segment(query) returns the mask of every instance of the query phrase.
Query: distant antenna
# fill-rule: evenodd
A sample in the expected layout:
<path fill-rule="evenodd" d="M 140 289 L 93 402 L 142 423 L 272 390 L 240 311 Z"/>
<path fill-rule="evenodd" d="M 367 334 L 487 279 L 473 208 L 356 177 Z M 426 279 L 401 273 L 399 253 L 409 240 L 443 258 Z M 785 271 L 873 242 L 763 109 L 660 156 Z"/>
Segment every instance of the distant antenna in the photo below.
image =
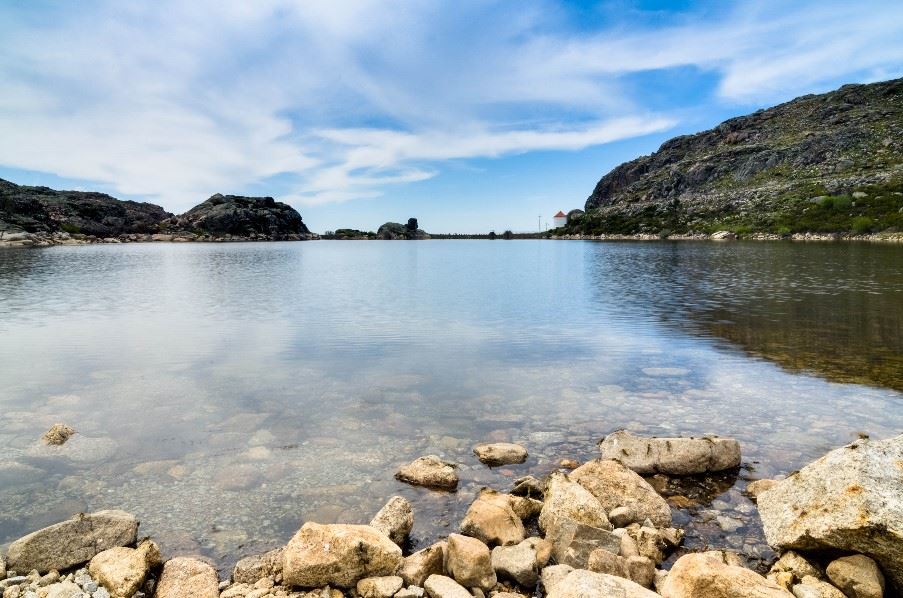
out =
<path fill-rule="evenodd" d="M 542 219 L 541 215 L 538 215 L 538 232 L 542 232 L 542 223 L 541 219 Z"/>

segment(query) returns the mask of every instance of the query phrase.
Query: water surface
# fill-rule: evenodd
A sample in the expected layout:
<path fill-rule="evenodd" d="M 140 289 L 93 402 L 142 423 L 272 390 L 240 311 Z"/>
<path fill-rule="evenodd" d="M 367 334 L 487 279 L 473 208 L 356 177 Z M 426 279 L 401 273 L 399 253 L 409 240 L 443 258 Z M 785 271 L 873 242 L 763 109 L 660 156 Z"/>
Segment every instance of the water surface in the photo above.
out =
<path fill-rule="evenodd" d="M 591 459 L 601 436 L 620 428 L 657 435 L 716 433 L 740 438 L 745 458 L 741 472 L 679 488 L 653 480 L 666 493 L 688 496 L 691 507 L 674 511 L 678 523 L 689 526 L 688 545 L 739 549 L 753 559 L 769 557 L 752 504 L 741 494 L 747 480 L 784 474 L 863 433 L 883 438 L 903 431 L 903 248 L 876 245 L 761 243 L 615 243 L 528 241 L 433 241 L 108 245 L 0 251 L 0 544 L 78 511 L 119 507 L 135 513 L 170 554 L 202 552 L 226 567 L 238 557 L 282 545 L 304 520 L 366 522 L 391 494 L 402 494 L 414 502 L 416 518 L 411 549 L 454 531 L 479 486 L 508 490 L 515 476 L 547 474 L 562 458 Z M 408 486 L 392 479 L 398 465 L 429 452 L 460 463 L 461 489 L 451 495 Z M 473 443 L 487 440 L 522 442 L 531 452 L 526 464 L 489 470 L 470 454 Z M 57 420 L 73 425 L 80 433 L 57 452 L 39 446 L 38 437 Z"/>

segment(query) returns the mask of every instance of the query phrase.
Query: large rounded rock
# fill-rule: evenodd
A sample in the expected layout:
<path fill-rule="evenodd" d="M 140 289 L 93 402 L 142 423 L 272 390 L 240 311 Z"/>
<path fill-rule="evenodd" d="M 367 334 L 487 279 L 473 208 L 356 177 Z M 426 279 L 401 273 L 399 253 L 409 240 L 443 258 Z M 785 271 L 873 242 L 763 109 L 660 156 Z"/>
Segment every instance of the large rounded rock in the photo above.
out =
<path fill-rule="evenodd" d="M 625 578 L 578 569 L 569 573 L 562 580 L 557 582 L 547 594 L 547 598 L 658 598 L 657 594 Z M 701 594 L 696 598 L 701 598 Z"/>
<path fill-rule="evenodd" d="M 850 598 L 883 598 L 885 587 L 885 579 L 877 564 L 871 559 L 863 555 L 854 555 L 837 559 L 831 562 L 826 569 L 827 575 L 831 582 Z"/>
<path fill-rule="evenodd" d="M 396 479 L 410 484 L 445 490 L 456 490 L 458 483 L 458 476 L 455 470 L 455 465 L 442 461 L 437 455 L 429 455 L 419 458 L 408 464 L 401 467 L 395 474 Z"/>
<path fill-rule="evenodd" d="M 496 585 L 497 579 L 491 563 L 491 556 L 489 548 L 482 542 L 474 538 L 457 534 L 451 534 L 448 538 L 448 543 L 446 551 L 445 568 L 449 575 L 460 584 L 468 588 L 477 587 L 487 591 Z"/>
<path fill-rule="evenodd" d="M 507 579 L 511 579 L 524 588 L 534 588 L 539 578 L 539 573 L 549 560 L 551 553 L 551 544 L 545 540 L 533 537 L 525 540 L 514 546 L 498 546 L 493 549 L 491 555 L 491 563 L 498 576 Z"/>
<path fill-rule="evenodd" d="M 570 520 L 597 528 L 609 530 L 613 529 L 599 500 L 581 485 L 570 480 L 565 474 L 556 473 L 551 476 L 546 490 L 544 504 L 539 516 L 539 525 L 542 530 L 548 532 L 553 529 L 558 521 Z"/>
<path fill-rule="evenodd" d="M 671 525 L 671 510 L 664 498 L 659 495 L 650 484 L 639 475 L 619 462 L 611 459 L 589 461 L 569 474 L 570 479 L 580 484 L 590 492 L 610 515 L 613 509 L 624 507 L 631 515 L 625 523 L 642 522 L 649 518 L 656 527 L 667 527 Z"/>
<path fill-rule="evenodd" d="M 525 529 L 521 519 L 512 507 L 512 497 L 490 490 L 483 490 L 467 511 L 461 525 L 462 533 L 479 539 L 490 546 L 501 545 L 513 545 L 525 540 Z"/>
<path fill-rule="evenodd" d="M 25 571 L 35 569 L 42 573 L 55 569 L 60 570 L 67 569 L 86 562 L 102 551 L 113 547 L 133 545 L 136 541 L 139 522 L 134 516 L 123 511 L 107 510 L 88 514 L 78 514 L 71 519 L 34 532 L 15 541 L 9 547 L 7 555 L 7 565 L 10 570 Z"/>
<path fill-rule="evenodd" d="M 661 589 L 661 595 L 665 598 L 698 598 L 704 596 L 708 598 L 791 598 L 792 594 L 769 580 L 748 569 L 739 566 L 729 565 L 709 554 L 697 553 L 685 555 L 679 558 L 671 569 Z"/>
<path fill-rule="evenodd" d="M 491 466 L 497 466 L 522 463 L 527 460 L 528 455 L 527 450 L 522 446 L 511 443 L 502 442 L 498 443 L 488 443 L 475 446 L 473 450 L 475 454 L 482 463 Z"/>
<path fill-rule="evenodd" d="M 384 534 L 369 526 L 336 524 L 324 525 L 308 522 L 297 532 L 284 549 L 283 558 L 283 578 L 286 585 L 304 587 L 322 587 L 328 585 L 351 589 L 362 578 L 394 575 L 402 564 L 402 550 Z"/>
<path fill-rule="evenodd" d="M 208 564 L 196 559 L 185 557 L 177 557 L 165 562 L 154 598 L 219 598 L 218 578 L 215 569 Z"/>
<path fill-rule="evenodd" d="M 254 555 L 243 558 L 238 561 L 233 569 L 232 576 L 232 581 L 235 583 L 253 584 L 259 580 L 266 577 L 274 577 L 282 574 L 283 554 L 283 549 L 279 548 L 262 554 Z"/>
<path fill-rule="evenodd" d="M 899 491 L 903 483 L 903 435 L 880 441 L 861 440 L 831 452 L 786 478 L 759 496 L 758 505 L 767 541 L 772 546 L 781 550 L 793 549 L 802 550 L 835 549 L 864 554 L 876 560 L 899 593 L 903 591 L 903 492 Z"/>
<path fill-rule="evenodd" d="M 371 522 L 370 526 L 385 534 L 396 544 L 403 545 L 413 527 L 414 519 L 413 509 L 409 501 L 400 496 L 393 496 L 381 510 L 376 514 Z"/>
<path fill-rule="evenodd" d="M 144 582 L 150 569 L 158 565 L 160 561 L 160 554 L 159 549 L 153 542 L 146 540 L 136 549 L 125 547 L 116 547 L 103 551 L 91 559 L 88 568 L 89 572 L 94 579 L 109 591 L 110 595 L 114 598 L 131 598 L 140 588 Z"/>
<path fill-rule="evenodd" d="M 627 431 L 623 430 L 607 435 L 600 444 L 603 459 L 615 459 L 634 471 L 643 474 L 661 473 L 671 475 L 686 475 L 720 471 L 735 468 L 740 465 L 741 455 L 739 443 L 735 439 L 711 437 L 691 438 L 686 437 L 670 438 L 652 438 L 636 436 Z"/>

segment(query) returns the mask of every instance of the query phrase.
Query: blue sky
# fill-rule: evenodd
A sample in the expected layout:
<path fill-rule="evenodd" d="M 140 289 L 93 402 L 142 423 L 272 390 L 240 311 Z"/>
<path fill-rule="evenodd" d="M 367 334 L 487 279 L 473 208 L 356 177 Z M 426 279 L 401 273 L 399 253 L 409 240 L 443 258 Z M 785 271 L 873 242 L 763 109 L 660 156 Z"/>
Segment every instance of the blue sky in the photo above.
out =
<path fill-rule="evenodd" d="M 417 217 L 427 231 L 441 232 L 529 231 L 558 211 L 581 207 L 597 180 L 616 164 L 655 150 L 664 139 L 708 128 L 725 119 L 804 94 L 826 91 L 846 83 L 883 80 L 903 75 L 903 4 L 899 2 L 762 1 L 750 2 L 635 1 L 565 2 L 546 0 L 481 1 L 197 0 L 43 2 L 0 2 L 0 176 L 18 183 L 105 191 L 117 197 L 153 201 L 178 214 L 215 193 L 272 195 L 297 207 L 313 231 L 346 227 L 375 230 L 382 222 Z"/>

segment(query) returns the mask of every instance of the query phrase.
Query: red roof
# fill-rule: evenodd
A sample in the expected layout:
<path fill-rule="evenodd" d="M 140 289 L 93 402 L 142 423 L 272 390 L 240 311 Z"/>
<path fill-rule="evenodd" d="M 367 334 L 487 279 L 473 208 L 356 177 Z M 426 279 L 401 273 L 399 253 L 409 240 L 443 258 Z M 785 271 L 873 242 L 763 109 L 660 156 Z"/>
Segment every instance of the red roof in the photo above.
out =
<path fill-rule="evenodd" d="M 559 218 L 566 217 L 566 213 L 565 215 L 562 211 L 560 211 L 556 214 L 555 214 L 554 218 Z"/>

